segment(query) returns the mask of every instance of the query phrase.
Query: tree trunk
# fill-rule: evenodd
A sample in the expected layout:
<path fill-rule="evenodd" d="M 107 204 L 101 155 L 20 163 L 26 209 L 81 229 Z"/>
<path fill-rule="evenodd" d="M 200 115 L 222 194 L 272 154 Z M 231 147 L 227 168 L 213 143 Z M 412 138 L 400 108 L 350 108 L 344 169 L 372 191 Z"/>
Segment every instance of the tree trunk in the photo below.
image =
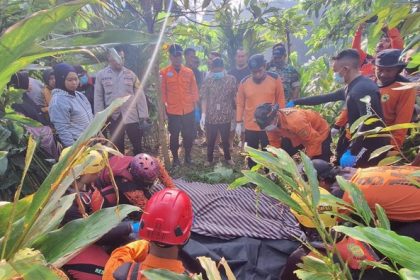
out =
<path fill-rule="evenodd" d="M 167 135 L 167 131 L 165 127 L 165 114 L 166 114 L 164 106 L 162 103 L 162 95 L 161 88 L 159 83 L 160 79 L 158 77 L 160 76 L 159 69 L 159 59 L 158 56 L 153 66 L 152 73 L 153 77 L 156 77 L 155 81 L 156 85 L 157 102 L 158 116 L 158 131 L 160 146 L 165 165 L 168 166 L 170 165 L 170 160 L 168 146 Z"/>
<path fill-rule="evenodd" d="M 290 56 L 291 50 L 290 52 L 291 47 L 290 32 L 289 28 L 289 24 L 290 23 L 286 22 L 286 33 L 287 49 L 288 63 L 290 63 Z"/>
<path fill-rule="evenodd" d="M 157 105 L 157 111 L 158 131 L 159 143 L 163 159 L 166 166 L 170 166 L 170 158 L 169 156 L 167 131 L 165 127 L 165 114 L 166 114 L 164 105 L 162 103 L 162 94 L 160 84 L 160 78 L 159 68 L 160 62 L 159 55 L 157 55 L 154 61 L 152 60 L 148 63 L 153 63 L 153 68 L 152 66 L 151 73 L 152 79 L 155 85 L 155 90 L 157 97 L 156 103 Z M 152 1 L 149 0 L 145 1 L 139 1 L 143 11 L 143 19 L 146 23 L 148 33 L 152 34 L 156 33 L 154 31 L 155 20 L 157 15 L 162 9 L 162 1 Z M 151 55 L 153 58 L 153 49 L 161 46 L 155 45 L 151 51 Z"/>

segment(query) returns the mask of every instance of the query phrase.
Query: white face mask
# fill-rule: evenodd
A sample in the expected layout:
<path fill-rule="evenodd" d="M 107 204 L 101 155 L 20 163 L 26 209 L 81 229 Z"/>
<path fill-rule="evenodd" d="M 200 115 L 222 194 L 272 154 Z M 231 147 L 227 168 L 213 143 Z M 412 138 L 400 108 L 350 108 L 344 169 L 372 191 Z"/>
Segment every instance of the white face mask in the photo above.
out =
<path fill-rule="evenodd" d="M 339 84 L 344 84 L 345 82 L 344 77 L 341 76 L 338 72 L 334 72 L 334 76 L 333 77 L 335 82 Z"/>

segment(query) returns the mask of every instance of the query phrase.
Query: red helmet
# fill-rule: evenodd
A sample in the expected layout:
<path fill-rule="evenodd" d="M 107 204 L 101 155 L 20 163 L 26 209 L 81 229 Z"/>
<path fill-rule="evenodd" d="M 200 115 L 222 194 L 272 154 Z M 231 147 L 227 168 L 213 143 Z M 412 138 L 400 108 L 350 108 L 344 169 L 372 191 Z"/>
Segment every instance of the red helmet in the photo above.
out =
<path fill-rule="evenodd" d="M 158 178 L 159 172 L 159 165 L 156 159 L 150 155 L 143 153 L 141 153 L 135 156 L 134 156 L 130 164 L 130 172 L 134 180 L 138 182 L 150 184 L 154 182 Z"/>
<path fill-rule="evenodd" d="M 140 221 L 140 227 L 139 236 L 145 240 L 171 245 L 182 245 L 186 243 L 190 237 L 193 218 L 192 204 L 188 195 L 183 190 L 166 188 L 154 194 L 147 203 L 143 214 Z"/>

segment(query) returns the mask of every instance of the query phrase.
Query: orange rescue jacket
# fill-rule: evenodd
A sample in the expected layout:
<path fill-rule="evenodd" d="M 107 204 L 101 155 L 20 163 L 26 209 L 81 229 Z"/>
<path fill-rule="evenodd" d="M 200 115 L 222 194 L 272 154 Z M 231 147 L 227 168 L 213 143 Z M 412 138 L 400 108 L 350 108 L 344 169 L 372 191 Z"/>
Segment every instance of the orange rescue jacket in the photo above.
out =
<path fill-rule="evenodd" d="M 189 68 L 182 66 L 179 72 L 176 71 L 172 65 L 168 66 L 168 67 L 161 69 L 160 73 L 161 79 L 162 101 L 166 108 L 168 114 L 179 115 L 183 115 L 193 112 L 196 103 L 199 99 L 198 89 L 194 74 L 194 72 Z"/>
<path fill-rule="evenodd" d="M 290 139 L 294 147 L 302 145 L 306 148 L 306 154 L 310 157 L 318 156 L 322 154 L 322 142 L 329 137 L 329 126 L 319 113 L 311 110 L 306 110 L 293 108 L 279 110 L 278 121 L 278 130 L 267 132 L 270 145 L 280 148 L 281 144 L 281 138 L 284 137 Z"/>
<path fill-rule="evenodd" d="M 267 76 L 262 82 L 258 84 L 253 81 L 252 76 L 248 76 L 241 81 L 238 91 L 236 101 L 237 106 L 236 121 L 239 122 L 244 122 L 245 129 L 253 131 L 261 131 L 261 130 L 255 120 L 254 113 L 257 107 L 262 104 L 265 103 L 279 104 L 280 108 L 285 108 L 285 101 L 283 85 L 279 76 L 275 73 L 267 72 Z"/>
<path fill-rule="evenodd" d="M 118 268 L 118 267 L 127 262 L 139 262 L 142 264 L 140 266 L 141 270 L 156 269 L 165 269 L 176 273 L 181 274 L 185 272 L 185 268 L 180 260 L 160 258 L 149 254 L 149 242 L 144 240 L 138 240 L 118 248 L 113 251 L 107 263 L 106 263 L 102 280 L 114 280 L 113 274 Z M 148 279 L 143 276 L 139 279 L 144 280 Z"/>
<path fill-rule="evenodd" d="M 420 184 L 420 180 L 413 175 L 417 172 L 420 172 L 420 167 L 410 166 L 382 166 L 362 169 L 358 169 L 350 181 L 357 185 L 364 195 L 370 208 L 375 212 L 375 204 L 381 205 L 384 209 L 388 217 L 392 221 L 410 222 L 420 220 L 420 189 L 408 180 L 409 177 Z M 347 193 L 344 193 L 343 200 L 347 202 L 352 203 L 351 199 Z"/>

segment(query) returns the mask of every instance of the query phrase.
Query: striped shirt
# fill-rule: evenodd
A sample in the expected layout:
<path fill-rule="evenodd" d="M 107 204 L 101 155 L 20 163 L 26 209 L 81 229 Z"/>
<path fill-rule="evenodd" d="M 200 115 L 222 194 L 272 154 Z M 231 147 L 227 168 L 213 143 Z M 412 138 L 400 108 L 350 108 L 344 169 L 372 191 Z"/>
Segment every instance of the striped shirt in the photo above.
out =
<path fill-rule="evenodd" d="M 230 239 L 240 237 L 248 237 L 260 239 L 281 239 L 294 240 L 297 238 L 305 238 L 297 222 L 289 208 L 276 200 L 261 193 L 256 193 L 253 188 L 242 187 L 234 190 L 227 190 L 228 184 L 208 184 L 196 182 L 188 182 L 182 179 L 178 179 L 174 181 L 178 188 L 187 192 L 192 201 L 194 214 L 194 220 L 192 231 L 198 234 L 225 239 Z"/>

